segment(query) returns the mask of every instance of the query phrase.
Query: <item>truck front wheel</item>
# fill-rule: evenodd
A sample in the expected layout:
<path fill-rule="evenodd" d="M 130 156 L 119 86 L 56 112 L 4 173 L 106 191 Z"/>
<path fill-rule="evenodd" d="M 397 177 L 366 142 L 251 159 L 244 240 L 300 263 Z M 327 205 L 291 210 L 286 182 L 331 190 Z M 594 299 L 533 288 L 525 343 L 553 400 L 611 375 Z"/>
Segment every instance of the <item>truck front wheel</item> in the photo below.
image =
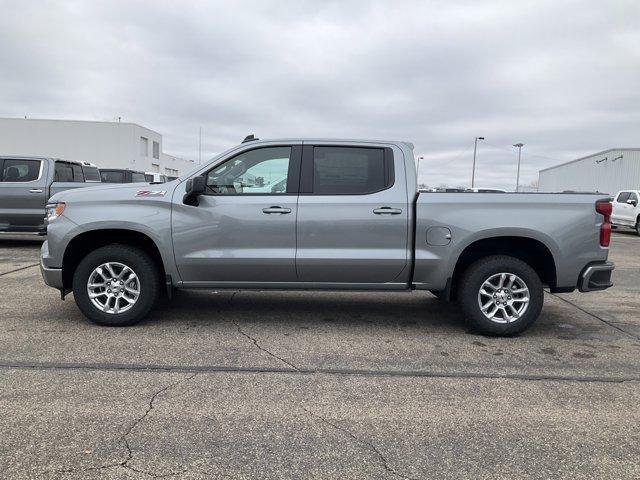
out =
<path fill-rule="evenodd" d="M 508 336 L 518 334 L 532 325 L 538 317 L 542 309 L 544 294 L 541 281 L 536 272 L 526 263 L 511 256 L 489 256 L 475 262 L 462 274 L 458 291 L 458 300 L 467 320 L 471 327 L 480 333 L 488 335 Z"/>
<path fill-rule="evenodd" d="M 84 315 L 95 323 L 107 326 L 126 326 L 138 323 L 149 313 L 155 303 L 159 293 L 159 273 L 151 258 L 143 251 L 132 246 L 114 244 L 96 249 L 85 257 L 75 270 L 73 278 L 73 291 L 75 302 Z"/>

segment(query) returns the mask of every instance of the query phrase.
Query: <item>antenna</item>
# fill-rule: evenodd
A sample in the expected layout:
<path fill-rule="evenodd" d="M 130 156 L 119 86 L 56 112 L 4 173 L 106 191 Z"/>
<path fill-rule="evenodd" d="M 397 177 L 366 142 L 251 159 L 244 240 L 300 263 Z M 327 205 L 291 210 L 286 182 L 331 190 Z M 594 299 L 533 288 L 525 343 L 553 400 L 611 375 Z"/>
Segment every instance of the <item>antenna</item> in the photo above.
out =
<path fill-rule="evenodd" d="M 258 138 L 256 138 L 254 134 L 249 134 L 251 135 L 246 136 L 242 142 L 243 143 L 251 142 L 252 141 L 256 141 L 260 139 Z"/>

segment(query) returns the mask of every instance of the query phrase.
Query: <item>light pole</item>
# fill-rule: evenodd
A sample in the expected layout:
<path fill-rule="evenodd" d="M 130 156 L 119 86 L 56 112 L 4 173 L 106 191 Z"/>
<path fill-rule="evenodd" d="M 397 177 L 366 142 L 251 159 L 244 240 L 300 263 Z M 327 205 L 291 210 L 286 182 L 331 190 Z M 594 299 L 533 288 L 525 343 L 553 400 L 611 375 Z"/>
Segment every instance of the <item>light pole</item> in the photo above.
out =
<path fill-rule="evenodd" d="M 517 175 L 516 188 L 516 192 L 520 191 L 519 190 L 519 178 L 520 174 L 521 156 L 521 150 L 524 144 L 522 143 L 518 143 L 513 145 L 513 146 L 518 148 L 518 160 Z"/>
<path fill-rule="evenodd" d="M 471 188 L 474 188 L 475 174 L 476 157 L 477 145 L 478 140 L 483 140 L 486 138 L 482 137 L 475 137 L 474 146 L 473 164 L 472 171 L 472 179 Z"/>

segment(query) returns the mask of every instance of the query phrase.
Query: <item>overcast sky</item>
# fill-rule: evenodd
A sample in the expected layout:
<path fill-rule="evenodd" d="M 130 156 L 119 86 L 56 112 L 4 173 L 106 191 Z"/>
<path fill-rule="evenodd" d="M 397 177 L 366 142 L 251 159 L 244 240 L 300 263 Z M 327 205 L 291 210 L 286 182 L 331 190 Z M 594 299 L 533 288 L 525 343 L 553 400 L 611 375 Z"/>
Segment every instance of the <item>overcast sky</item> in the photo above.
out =
<path fill-rule="evenodd" d="M 327 1 L 186 2 L 166 1 L 0 1 L 0 117 L 56 118 L 138 122 L 163 134 L 165 152 L 194 159 L 198 154 L 198 128 L 203 130 L 203 159 L 240 142 L 250 132 L 262 138 L 296 136 L 398 139 L 414 142 L 416 156 L 421 156 L 420 181 L 428 185 L 470 185 L 474 136 L 487 137 L 478 147 L 477 186 L 515 187 L 517 155 L 513 143 L 524 142 L 521 184 L 535 180 L 539 169 L 611 147 L 640 147 L 640 2 L 636 0 L 536 1 L 331 2 Z"/>

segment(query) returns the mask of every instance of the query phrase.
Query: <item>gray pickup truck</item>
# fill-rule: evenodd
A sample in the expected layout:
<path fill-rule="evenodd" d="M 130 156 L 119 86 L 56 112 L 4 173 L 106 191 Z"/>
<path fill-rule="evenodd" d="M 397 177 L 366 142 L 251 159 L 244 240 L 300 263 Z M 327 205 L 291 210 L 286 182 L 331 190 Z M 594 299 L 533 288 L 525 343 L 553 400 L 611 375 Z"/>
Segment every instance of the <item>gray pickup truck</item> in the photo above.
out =
<path fill-rule="evenodd" d="M 41 268 L 45 282 L 65 294 L 72 291 L 79 309 L 91 320 L 102 325 L 119 326 L 136 324 L 150 312 L 161 291 L 171 295 L 173 288 L 245 289 L 366 290 L 380 291 L 429 290 L 443 300 L 456 299 L 470 325 L 483 334 L 512 335 L 527 329 L 539 315 L 543 302 L 543 284 L 553 292 L 602 290 L 610 287 L 613 264 L 608 262 L 611 204 L 607 196 L 584 194 L 426 193 L 417 191 L 413 146 L 406 142 L 288 139 L 267 141 L 249 140 L 219 155 L 186 176 L 162 185 L 140 184 L 96 187 L 88 191 L 68 191 L 53 196 L 48 207 L 48 240 L 42 245 Z"/>
<path fill-rule="evenodd" d="M 96 166 L 88 162 L 82 162 L 40 157 L 8 156 L 0 156 L 0 233 L 19 233 L 42 234 L 46 233 L 45 217 L 47 200 L 56 193 L 66 190 L 93 185 L 100 182 L 100 175 Z"/>

